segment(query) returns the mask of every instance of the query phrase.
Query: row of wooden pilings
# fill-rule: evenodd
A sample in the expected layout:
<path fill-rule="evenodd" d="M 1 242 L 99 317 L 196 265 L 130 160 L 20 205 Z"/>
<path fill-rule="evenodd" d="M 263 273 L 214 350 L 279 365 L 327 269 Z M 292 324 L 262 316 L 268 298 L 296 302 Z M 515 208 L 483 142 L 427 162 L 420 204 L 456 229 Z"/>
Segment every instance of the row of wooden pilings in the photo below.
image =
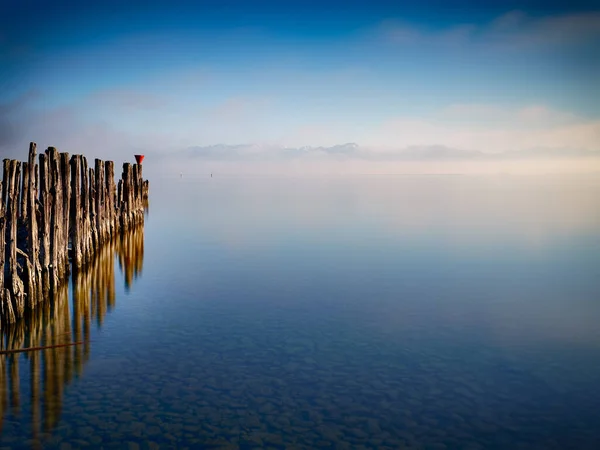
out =
<path fill-rule="evenodd" d="M 24 316 L 26 310 L 33 310 L 37 303 L 50 297 L 70 273 L 70 264 L 75 271 L 90 263 L 95 252 L 115 235 L 143 223 L 145 202 L 148 196 L 148 182 L 142 179 L 142 166 L 138 164 L 124 163 L 121 178 L 115 186 L 113 162 L 96 159 L 94 168 L 89 167 L 85 156 L 58 152 L 56 148 L 50 147 L 39 155 L 39 163 L 36 163 L 37 145 L 30 143 L 28 162 L 4 159 L 0 209 L 0 319 L 5 323 L 13 323 Z"/>

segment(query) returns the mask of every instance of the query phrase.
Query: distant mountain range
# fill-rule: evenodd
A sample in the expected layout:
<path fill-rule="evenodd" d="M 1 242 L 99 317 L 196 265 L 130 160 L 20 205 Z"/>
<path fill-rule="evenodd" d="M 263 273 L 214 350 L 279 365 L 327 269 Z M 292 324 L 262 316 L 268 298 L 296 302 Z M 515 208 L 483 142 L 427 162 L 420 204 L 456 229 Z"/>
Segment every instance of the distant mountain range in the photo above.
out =
<path fill-rule="evenodd" d="M 538 159 L 585 158 L 600 157 L 600 151 L 595 151 L 564 148 L 536 148 L 498 153 L 486 153 L 481 151 L 458 149 L 440 145 L 420 146 L 412 146 L 396 150 L 378 151 L 352 143 L 346 143 L 328 147 L 321 146 L 283 147 L 275 145 L 244 144 L 234 145 L 219 144 L 215 145 L 190 147 L 169 156 L 179 155 L 193 159 L 229 161 L 238 160 L 256 161 L 269 160 L 284 160 L 332 158 L 341 160 L 348 159 L 359 159 L 375 161 L 424 161 L 491 160 Z"/>
<path fill-rule="evenodd" d="M 327 147 L 312 147 L 308 146 L 298 147 L 283 147 L 272 145 L 245 144 L 235 145 L 230 145 L 220 144 L 208 146 L 196 146 L 188 148 L 179 153 L 188 157 L 215 160 L 237 160 L 242 159 L 246 160 L 281 159 L 292 159 L 310 156 L 328 155 L 347 156 L 367 156 L 363 149 L 362 151 L 357 144 L 351 143 Z"/>

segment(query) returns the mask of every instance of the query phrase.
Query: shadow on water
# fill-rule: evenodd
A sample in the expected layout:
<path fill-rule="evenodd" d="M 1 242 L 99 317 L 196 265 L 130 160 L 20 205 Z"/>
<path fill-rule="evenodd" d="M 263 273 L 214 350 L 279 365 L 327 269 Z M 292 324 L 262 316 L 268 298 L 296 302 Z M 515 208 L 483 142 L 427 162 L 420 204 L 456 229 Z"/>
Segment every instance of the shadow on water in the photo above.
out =
<path fill-rule="evenodd" d="M 60 287 L 53 300 L 40 305 L 23 320 L 12 326 L 4 328 L 0 334 L 0 442 L 4 441 L 2 432 L 4 421 L 27 414 L 31 417 L 31 438 L 33 448 L 40 448 L 45 433 L 50 433 L 60 420 L 63 392 L 72 381 L 83 374 L 84 368 L 90 357 L 91 346 L 90 333 L 93 322 L 101 327 L 107 314 L 116 306 L 115 283 L 115 259 L 117 259 L 128 291 L 142 270 L 144 243 L 143 226 L 115 238 L 98 252 L 92 264 L 83 271 L 73 274 L 70 287 L 67 283 Z M 30 411 L 22 411 L 22 403 L 27 405 Z M 14 352 L 23 349 L 37 349 L 28 351 Z M 30 401 L 22 399 L 26 396 L 30 397 Z M 26 439 L 22 432 L 21 438 Z"/>

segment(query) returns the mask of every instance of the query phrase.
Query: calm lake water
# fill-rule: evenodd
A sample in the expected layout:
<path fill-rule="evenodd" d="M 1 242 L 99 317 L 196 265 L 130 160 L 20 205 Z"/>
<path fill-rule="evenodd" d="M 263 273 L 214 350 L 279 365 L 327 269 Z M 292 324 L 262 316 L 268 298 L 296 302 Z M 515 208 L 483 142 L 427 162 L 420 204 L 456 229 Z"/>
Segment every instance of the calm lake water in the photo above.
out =
<path fill-rule="evenodd" d="M 65 288 L 54 305 L 39 310 L 31 319 L 3 336 L 4 349 L 84 341 L 81 345 L 0 357 L 0 448 L 136 448 L 535 449 L 600 449 L 600 180 L 591 178 L 494 176 L 490 177 L 433 176 L 266 179 L 204 176 L 195 178 L 151 179 L 149 209 L 145 227 L 104 249 L 92 269 Z"/>

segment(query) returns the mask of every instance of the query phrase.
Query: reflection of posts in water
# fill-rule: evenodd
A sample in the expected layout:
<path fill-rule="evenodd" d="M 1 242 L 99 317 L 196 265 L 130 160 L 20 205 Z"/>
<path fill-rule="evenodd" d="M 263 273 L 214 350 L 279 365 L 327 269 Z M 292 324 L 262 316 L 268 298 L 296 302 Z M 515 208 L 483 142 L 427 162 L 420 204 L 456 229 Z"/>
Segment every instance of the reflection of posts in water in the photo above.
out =
<path fill-rule="evenodd" d="M 43 427 L 44 431 L 49 431 L 57 424 L 62 408 L 62 397 L 64 385 L 70 382 L 73 373 L 71 369 L 72 361 L 70 348 L 66 347 L 44 349 L 42 355 L 44 394 L 44 422 Z M 68 302 L 67 286 L 60 286 L 58 290 L 53 305 L 44 305 L 43 312 L 44 329 L 43 334 L 44 340 L 43 345 L 48 346 L 71 343 L 70 330 L 70 318 Z"/>
<path fill-rule="evenodd" d="M 144 230 L 142 226 L 138 228 L 122 235 L 118 243 L 117 248 L 120 269 L 124 274 L 126 290 L 130 289 L 133 279 L 141 275 L 143 266 L 144 248 Z"/>
<path fill-rule="evenodd" d="M 115 297 L 114 263 L 115 247 L 115 240 L 105 245 L 99 254 L 94 264 L 88 274 L 92 278 L 91 285 L 92 307 L 92 318 L 95 318 L 98 325 L 101 326 L 107 310 L 114 305 Z"/>
<path fill-rule="evenodd" d="M 20 389 L 19 382 L 20 381 L 19 372 L 18 356 L 13 354 L 6 356 L 3 362 L 3 366 L 2 371 L 7 373 L 3 373 L 3 377 L 7 382 L 7 392 L 3 395 L 5 407 L 9 404 L 11 409 L 15 415 L 18 415 L 20 411 L 20 397 L 19 393 Z M 13 327 L 3 336 L 4 340 L 3 344 L 10 348 L 23 342 L 25 334 L 25 327 L 21 325 Z"/>
<path fill-rule="evenodd" d="M 37 439 L 40 431 L 41 412 L 40 397 L 40 352 L 33 352 L 30 356 L 30 381 L 31 403 L 32 436 L 33 439 Z M 36 335 L 36 339 L 39 334 L 39 329 Z"/>
<path fill-rule="evenodd" d="M 84 365 L 90 359 L 90 337 L 92 320 L 101 326 L 108 311 L 115 307 L 115 271 L 114 262 L 117 255 L 126 279 L 126 286 L 130 285 L 133 278 L 138 276 L 142 269 L 143 247 L 143 228 L 136 228 L 106 243 L 86 270 L 72 273 L 73 300 L 73 312 L 71 317 L 69 306 L 68 286 L 64 285 L 58 288 L 53 300 L 41 303 L 33 311 L 28 311 L 26 319 L 4 328 L 0 334 L 0 350 L 7 350 L 53 346 L 83 342 L 79 345 L 56 347 L 21 353 L 0 354 L 0 433 L 2 429 L 3 419 L 10 408 L 14 414 L 18 414 L 21 400 L 19 396 L 19 358 L 25 358 L 29 364 L 21 366 L 29 377 L 31 403 L 32 439 L 37 442 L 41 431 L 49 432 L 56 426 L 60 418 L 65 386 L 82 373 Z"/>
<path fill-rule="evenodd" d="M 15 415 L 19 415 L 20 409 L 19 384 L 19 370 L 18 359 L 14 354 L 9 357 L 10 383 L 10 405 L 15 414 Z"/>
<path fill-rule="evenodd" d="M 53 346 L 68 344 L 74 342 L 71 330 L 71 317 L 69 309 L 68 285 L 58 287 L 52 302 L 45 302 L 29 313 L 27 318 L 7 328 L 3 336 L 2 350 L 44 347 L 51 347 L 28 352 L 0 355 L 0 422 L 7 411 L 6 402 L 1 402 L 10 394 L 11 408 L 14 413 L 19 401 L 19 375 L 13 368 L 18 367 L 19 357 L 28 361 L 31 408 L 31 420 L 32 440 L 37 441 L 41 429 L 45 432 L 51 431 L 59 421 L 62 408 L 62 400 L 65 386 L 73 380 L 75 373 L 74 367 L 80 366 L 78 352 L 79 345 L 58 347 Z M 6 360 L 11 369 L 6 372 Z"/>
<path fill-rule="evenodd" d="M 2 432 L 2 428 L 4 420 L 5 411 L 7 410 L 7 405 L 5 392 L 5 388 L 7 384 L 6 381 L 6 358 L 4 355 L 0 355 L 0 433 Z"/>
<path fill-rule="evenodd" d="M 78 348 L 80 354 L 79 363 L 85 362 L 89 357 L 89 340 L 91 328 L 91 321 L 94 320 L 101 326 L 107 311 L 114 307 L 115 301 L 115 282 L 114 261 L 117 238 L 106 243 L 98 253 L 94 261 L 85 271 L 74 273 L 73 280 L 73 308 L 75 319 L 73 325 L 74 341 L 86 343 Z M 76 366 L 76 372 L 80 373 L 81 368 Z"/>

